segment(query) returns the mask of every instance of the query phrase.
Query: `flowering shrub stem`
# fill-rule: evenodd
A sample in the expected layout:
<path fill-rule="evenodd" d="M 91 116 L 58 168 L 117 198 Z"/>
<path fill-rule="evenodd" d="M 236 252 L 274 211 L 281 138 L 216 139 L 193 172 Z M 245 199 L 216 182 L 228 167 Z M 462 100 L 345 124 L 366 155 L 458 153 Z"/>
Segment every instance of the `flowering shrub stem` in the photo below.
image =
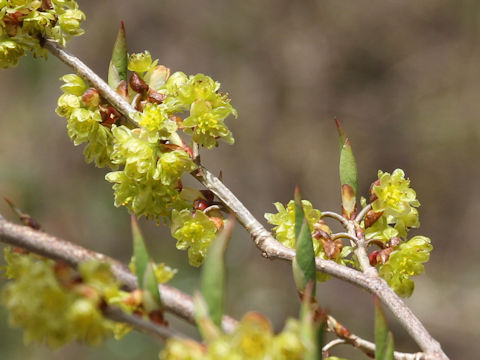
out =
<path fill-rule="evenodd" d="M 63 261 L 73 266 L 89 260 L 97 260 L 108 262 L 115 277 L 122 282 L 127 290 L 133 290 L 137 288 L 137 281 L 135 276 L 121 263 L 107 256 L 90 250 L 40 231 L 34 230 L 29 227 L 15 224 L 5 220 L 0 214 L 0 240 L 10 245 L 23 248 L 40 255 L 53 259 Z M 130 315 L 112 306 L 107 306 L 103 312 L 111 320 L 128 323 L 138 330 L 164 339 L 170 337 L 182 338 L 183 336 L 174 332 L 170 329 L 144 320 L 138 316 Z M 163 303 L 168 311 L 192 323 L 195 323 L 193 312 L 193 301 L 190 296 L 173 287 L 165 285 L 159 285 Z M 350 334 L 345 338 L 341 339 L 366 353 L 374 351 L 376 345 L 354 334 Z M 408 354 L 410 353 L 395 352 L 395 360 L 418 360 L 427 359 L 424 353 Z M 239 322 L 228 316 L 223 316 L 222 326 L 225 332 L 232 332 Z M 328 321 L 329 331 L 334 332 L 339 322 L 329 314 Z"/>
<path fill-rule="evenodd" d="M 65 262 L 74 267 L 83 262 L 91 260 L 95 260 L 109 263 L 113 274 L 124 286 L 129 291 L 137 289 L 137 281 L 136 276 L 131 273 L 125 265 L 105 255 L 89 250 L 77 245 L 50 235 L 43 232 L 34 230 L 28 227 L 15 224 L 7 221 L 0 214 L 0 237 L 1 241 L 10 245 L 23 248 L 40 255 L 56 260 L 60 260 Z M 194 306 L 192 298 L 188 295 L 175 288 L 165 285 L 159 285 L 162 300 L 166 310 L 192 323 L 195 323 L 194 314 Z M 224 317 L 222 325 L 224 330 L 228 332 L 232 331 L 236 325 L 236 321 L 228 317 Z"/>
<path fill-rule="evenodd" d="M 320 271 L 359 286 L 378 296 L 426 354 L 425 359 L 449 359 L 442 351 L 439 343 L 433 339 L 421 322 L 388 285 L 369 265 L 364 245 L 357 247 L 357 253 L 364 273 L 338 264 L 332 261 L 316 258 L 316 268 Z M 217 196 L 250 234 L 256 245 L 266 258 L 277 258 L 291 261 L 295 256 L 295 251 L 280 244 L 247 209 L 222 182 L 205 168 L 201 166 L 191 174 Z M 135 110 L 79 59 L 65 51 L 57 43 L 47 40 L 44 47 L 73 69 L 82 77 L 98 90 L 101 95 L 112 105 L 119 110 L 132 125 L 139 126 L 132 118 Z M 170 302 L 171 311 L 177 314 L 183 314 L 185 318 L 193 319 L 193 304 L 188 296 L 188 301 L 175 303 Z M 161 296 L 167 306 L 167 301 L 172 301 L 175 296 L 187 296 L 163 285 L 161 291 L 167 292 Z M 345 226 L 350 224 L 340 215 L 330 212 L 324 212 L 323 216 L 336 218 Z M 128 277 L 130 286 L 135 287 L 136 278 L 127 271 L 121 275 Z M 184 307 L 175 307 L 179 304 L 188 305 Z M 121 270 L 115 268 L 114 273 Z M 76 261 L 83 261 L 80 257 Z M 358 215 L 363 215 L 363 211 Z"/>

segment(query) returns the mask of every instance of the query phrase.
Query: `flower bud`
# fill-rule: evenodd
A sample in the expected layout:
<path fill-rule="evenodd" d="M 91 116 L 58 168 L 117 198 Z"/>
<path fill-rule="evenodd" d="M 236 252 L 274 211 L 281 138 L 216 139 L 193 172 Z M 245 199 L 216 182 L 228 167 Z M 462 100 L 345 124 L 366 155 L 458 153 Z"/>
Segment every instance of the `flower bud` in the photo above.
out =
<path fill-rule="evenodd" d="M 83 94 L 82 97 L 82 101 L 84 102 L 86 106 L 91 107 L 97 107 L 100 103 L 100 97 L 99 93 L 96 89 L 92 88 L 88 88 Z"/>
<path fill-rule="evenodd" d="M 135 72 L 131 75 L 129 83 L 132 89 L 136 92 L 142 94 L 148 91 L 149 87 L 147 83 Z"/>

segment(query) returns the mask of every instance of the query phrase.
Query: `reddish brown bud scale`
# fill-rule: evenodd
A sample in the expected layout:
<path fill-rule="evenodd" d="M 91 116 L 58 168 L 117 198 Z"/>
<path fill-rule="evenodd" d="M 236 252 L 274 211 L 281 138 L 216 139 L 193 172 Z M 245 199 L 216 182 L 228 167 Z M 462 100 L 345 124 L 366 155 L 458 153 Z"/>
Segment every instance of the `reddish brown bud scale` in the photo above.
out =
<path fill-rule="evenodd" d="M 366 229 L 373 225 L 383 214 L 383 212 L 376 212 L 373 210 L 369 210 L 366 215 L 365 218 L 364 222 L 365 228 Z"/>
<path fill-rule="evenodd" d="M 149 313 L 148 316 L 151 321 L 157 324 L 164 326 L 168 326 L 168 321 L 165 319 L 163 310 L 154 310 Z"/>
<path fill-rule="evenodd" d="M 136 308 L 141 306 L 141 305 L 143 301 L 143 295 L 142 290 L 137 289 L 133 291 L 131 291 L 129 296 L 125 299 L 123 301 L 127 306 Z"/>
<path fill-rule="evenodd" d="M 354 219 L 356 215 L 356 201 L 355 192 L 353 188 L 353 187 L 348 184 L 343 184 L 341 189 L 342 195 L 342 214 L 345 218 L 350 219 Z"/>
<path fill-rule="evenodd" d="M 200 190 L 200 191 L 205 198 L 209 203 L 214 201 L 214 196 L 215 196 L 213 192 L 209 190 Z"/>
<path fill-rule="evenodd" d="M 208 208 L 209 205 L 207 201 L 203 199 L 198 199 L 194 201 L 193 204 L 194 209 L 203 211 L 204 210 L 207 208 Z"/>
<path fill-rule="evenodd" d="M 373 266 L 377 265 L 377 256 L 380 252 L 380 250 L 376 250 L 369 254 L 369 261 L 371 266 Z"/>
<path fill-rule="evenodd" d="M 53 6 L 51 0 L 42 0 L 42 2 L 41 9 L 44 10 L 49 10 L 53 9 Z"/>
<path fill-rule="evenodd" d="M 153 89 L 150 88 L 148 91 L 146 100 L 151 103 L 160 104 L 165 100 L 166 96 L 167 95 L 158 92 Z"/>
<path fill-rule="evenodd" d="M 224 222 L 223 218 L 215 216 L 211 216 L 213 217 L 209 217 L 210 221 L 212 221 L 214 224 L 217 230 L 219 231 L 223 228 L 224 224 Z"/>
<path fill-rule="evenodd" d="M 330 240 L 331 238 L 330 234 L 320 229 L 317 229 L 313 235 L 314 238 L 318 240 L 319 239 L 323 239 Z"/>
<path fill-rule="evenodd" d="M 374 188 L 375 186 L 379 186 L 381 183 L 379 179 L 375 181 L 371 184 L 369 191 L 370 193 L 370 202 L 371 202 L 375 201 L 378 197 L 377 196 L 374 192 Z"/>
<path fill-rule="evenodd" d="M 343 248 L 343 244 L 341 240 L 339 239 L 332 241 L 324 239 L 321 239 L 322 245 L 326 255 L 328 259 L 337 259 L 340 254 L 340 253 Z"/>
<path fill-rule="evenodd" d="M 175 115 L 171 115 L 169 118 L 174 121 L 176 122 L 177 126 L 180 129 L 178 130 L 183 130 L 183 119 L 180 117 Z"/>
<path fill-rule="evenodd" d="M 393 237 L 393 239 L 392 237 L 388 243 L 388 247 L 394 248 L 398 246 L 402 241 L 402 239 L 398 237 Z"/>
<path fill-rule="evenodd" d="M 18 247 L 15 247 L 12 249 L 13 253 L 22 255 L 26 255 L 30 253 L 28 250 Z"/>
<path fill-rule="evenodd" d="M 116 92 L 126 100 L 128 101 L 129 100 L 128 91 L 128 85 L 126 81 L 124 80 L 122 80 L 118 85 L 116 91 Z"/>
<path fill-rule="evenodd" d="M 194 154 L 193 156 L 193 151 L 188 145 L 184 145 L 184 149 L 189 155 L 193 160 Z"/>
<path fill-rule="evenodd" d="M 135 72 L 131 75 L 129 83 L 131 88 L 136 92 L 142 94 L 148 91 L 149 87 L 147 83 Z"/>
<path fill-rule="evenodd" d="M 99 111 L 102 119 L 102 123 L 101 124 L 107 127 L 111 127 L 111 125 L 116 123 L 119 119 L 120 117 L 120 113 L 113 107 L 109 105 L 100 105 L 99 107 Z"/>
<path fill-rule="evenodd" d="M 100 103 L 100 95 L 99 93 L 96 89 L 92 88 L 88 88 L 83 94 L 81 98 L 85 105 L 89 106 L 90 107 L 95 107 L 99 105 Z"/>

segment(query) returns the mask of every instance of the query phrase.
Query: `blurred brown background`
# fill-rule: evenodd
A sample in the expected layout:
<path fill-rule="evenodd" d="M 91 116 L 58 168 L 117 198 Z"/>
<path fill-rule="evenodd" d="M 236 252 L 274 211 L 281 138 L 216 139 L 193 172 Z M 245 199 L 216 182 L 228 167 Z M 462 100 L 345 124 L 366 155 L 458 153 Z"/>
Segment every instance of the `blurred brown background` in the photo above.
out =
<path fill-rule="evenodd" d="M 131 52 L 147 49 L 166 66 L 192 74 L 202 72 L 221 82 L 223 91 L 229 92 L 241 117 L 228 121 L 237 141 L 233 147 L 222 144 L 216 151 L 202 153 L 205 164 L 215 172 L 223 169 L 224 181 L 263 223 L 263 213 L 275 211 L 271 203 L 291 199 L 294 186 L 299 183 L 305 197 L 321 210 L 339 209 L 338 148 L 333 116 L 338 116 L 352 141 L 360 169 L 360 188 L 365 194 L 378 169 L 390 171 L 400 166 L 410 178 L 422 204 L 420 233 L 431 237 L 435 248 L 425 274 L 416 280 L 417 289 L 407 302 L 453 359 L 476 359 L 480 329 L 479 248 L 477 221 L 480 205 L 478 146 L 480 135 L 480 4 L 477 0 L 369 1 L 225 1 L 172 0 L 154 1 L 78 1 L 87 15 L 86 34 L 68 44 L 68 48 L 104 77 L 120 20 L 125 20 Z M 60 83 L 57 78 L 72 71 L 52 56 L 47 62 L 24 57 L 18 68 L 1 71 L 0 195 L 9 197 L 40 221 L 46 231 L 127 261 L 130 255 L 129 218 L 125 209 L 114 209 L 111 185 L 102 179 L 106 171 L 85 165 L 81 148 L 74 148 L 66 135 L 65 122 L 54 113 Z M 246 232 L 238 227 L 228 252 L 229 275 L 228 312 L 239 319 L 247 310 L 258 310 L 268 316 L 278 331 L 288 316 L 297 316 L 298 306 L 288 262 L 263 260 Z M 55 352 L 39 346 L 22 346 L 21 331 L 7 328 L 7 313 L 0 309 L 0 359 L 154 359 L 162 345 L 140 334 L 129 335 L 121 342 L 110 341 L 96 349 L 73 345 Z M 334 280 L 319 286 L 319 300 L 352 331 L 367 338 L 373 339 L 372 299 L 366 292 Z M 186 254 L 177 250 L 167 228 L 142 221 L 156 258 L 180 269 L 172 284 L 190 293 L 198 286 L 198 270 L 187 266 Z M 391 318 L 398 351 L 417 351 L 415 344 Z M 344 347 L 336 354 L 364 360 L 365 356 Z M 194 330 L 182 321 L 173 322 L 173 326 L 195 335 Z M 13 219 L 5 203 L 0 201 L 0 212 Z"/>

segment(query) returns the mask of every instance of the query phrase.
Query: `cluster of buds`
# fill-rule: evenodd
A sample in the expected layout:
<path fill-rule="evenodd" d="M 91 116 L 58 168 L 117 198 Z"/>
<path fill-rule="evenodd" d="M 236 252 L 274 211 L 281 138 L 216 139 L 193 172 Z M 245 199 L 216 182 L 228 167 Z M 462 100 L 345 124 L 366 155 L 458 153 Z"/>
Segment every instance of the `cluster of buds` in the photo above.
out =
<path fill-rule="evenodd" d="M 77 271 L 64 263 L 43 258 L 19 249 L 5 248 L 5 257 L 7 264 L 5 268 L 5 275 L 11 280 L 2 288 L 1 299 L 2 303 L 9 311 L 11 325 L 23 327 L 24 331 L 24 338 L 27 343 L 32 342 L 44 343 L 55 348 L 75 340 L 93 345 L 97 344 L 112 336 L 119 338 L 130 330 L 129 326 L 111 321 L 103 317 L 102 310 L 106 304 L 122 302 L 129 295 L 120 289 L 107 264 L 96 262 L 88 262 L 80 265 Z M 123 308 L 128 309 L 126 303 Z"/>
<path fill-rule="evenodd" d="M 103 100 L 96 89 L 89 88 L 81 78 L 75 75 L 66 75 L 61 79 L 66 83 L 61 87 L 64 93 L 58 100 L 57 114 L 67 118 L 68 134 L 76 145 L 87 143 L 84 152 L 87 162 L 94 162 L 98 167 L 106 166 L 115 171 L 106 174 L 106 180 L 114 184 L 115 206 L 126 206 L 131 214 L 169 222 L 179 249 L 188 249 L 190 262 L 197 266 L 201 264 L 211 241 L 223 226 L 223 211 L 214 201 L 212 192 L 197 192 L 193 198 L 185 195 L 188 191 L 182 188 L 181 176 L 197 169 L 191 148 L 180 135 L 179 131 L 192 136 L 192 141 L 208 148 L 216 146 L 219 138 L 231 144 L 234 140 L 223 121 L 228 115 L 237 113 L 226 96 L 218 92 L 219 84 L 203 74 L 188 76 L 180 72 L 170 75 L 170 70 L 152 59 L 149 51 L 128 56 L 129 80 L 109 81 L 110 85 L 139 111 L 133 115 L 140 128 L 132 129 L 128 124 L 124 124 L 118 111 Z M 189 112 L 189 116 L 182 118 L 184 112 Z"/>
<path fill-rule="evenodd" d="M 16 65 L 21 57 L 27 52 L 31 52 L 36 56 L 46 56 L 46 52 L 42 47 L 42 42 L 48 38 L 56 41 L 63 45 L 73 36 L 83 35 L 83 31 L 80 27 L 81 23 L 85 18 L 84 13 L 78 9 L 77 3 L 72 0 L 25 0 L 21 1 L 9 0 L 0 0 L 0 67 L 5 68 Z"/>

